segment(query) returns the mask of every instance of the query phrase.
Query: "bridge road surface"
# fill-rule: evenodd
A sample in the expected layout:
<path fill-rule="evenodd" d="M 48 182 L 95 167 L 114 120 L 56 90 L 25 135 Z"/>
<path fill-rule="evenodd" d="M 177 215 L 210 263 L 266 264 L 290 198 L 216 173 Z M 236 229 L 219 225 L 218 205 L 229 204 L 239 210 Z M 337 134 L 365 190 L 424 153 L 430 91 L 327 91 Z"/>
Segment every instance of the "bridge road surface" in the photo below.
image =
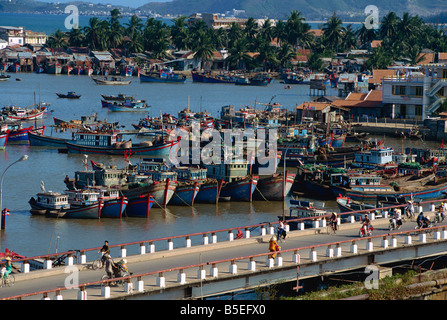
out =
<path fill-rule="evenodd" d="M 240 239 L 232 241 L 230 245 L 229 241 L 221 241 L 216 244 L 199 245 L 188 248 L 176 248 L 170 251 L 161 251 L 126 257 L 128 264 L 129 271 L 136 274 L 198 264 L 204 262 L 222 260 L 264 253 L 268 252 L 268 241 L 272 235 L 258 236 L 253 232 L 252 237 L 248 239 Z M 68 276 L 64 271 L 57 272 L 56 269 L 64 270 L 64 266 L 48 270 L 32 271 L 27 274 L 16 274 L 16 282 L 14 286 L 0 288 L 0 299 L 7 297 L 28 293 L 65 287 L 65 281 Z M 336 234 L 327 234 L 327 227 L 320 228 L 321 232 L 303 236 L 299 235 L 301 231 L 290 231 L 286 240 L 282 242 L 278 242 L 282 249 L 290 249 L 315 245 L 355 239 L 359 237 L 360 222 L 342 224 Z M 79 284 L 98 281 L 105 273 L 104 269 L 93 270 L 82 268 L 79 274 Z M 373 235 L 389 234 L 388 225 L 388 218 L 371 221 L 374 227 Z M 104 299 L 101 295 L 101 287 L 99 285 L 92 287 L 86 287 L 88 300 Z M 77 299 L 78 289 L 60 291 L 64 300 Z M 145 288 L 156 289 L 155 283 L 157 275 L 143 277 Z M 177 282 L 178 271 L 165 273 L 166 285 Z M 197 268 L 184 270 L 187 275 L 187 282 L 197 281 Z M 416 222 L 407 220 L 399 231 L 405 231 L 414 230 Z M 111 286 L 111 298 L 117 297 L 118 293 L 123 293 L 123 286 Z M 266 256 L 255 259 L 258 271 L 261 266 L 265 266 Z M 219 266 L 219 276 L 229 272 L 228 264 Z M 42 299 L 42 294 L 23 298 L 23 300 L 35 300 Z M 350 242 L 341 245 L 343 252 L 349 251 Z M 325 256 L 325 247 L 317 249 L 318 256 Z M 380 248 L 380 238 L 374 240 L 374 248 Z M 360 244 L 358 248 L 359 253 L 365 250 L 365 246 Z M 210 266 L 205 266 L 208 280 Z M 246 270 L 246 262 L 238 268 Z M 397 237 L 399 243 L 403 243 L 403 237 Z M 48 298 L 53 299 L 54 294 L 50 293 Z M 447 225 L 445 221 L 437 226 Z M 20 279 L 21 276 L 27 276 L 27 279 Z M 427 240 L 432 238 L 427 235 Z M 119 261 L 118 256 L 114 261 Z"/>

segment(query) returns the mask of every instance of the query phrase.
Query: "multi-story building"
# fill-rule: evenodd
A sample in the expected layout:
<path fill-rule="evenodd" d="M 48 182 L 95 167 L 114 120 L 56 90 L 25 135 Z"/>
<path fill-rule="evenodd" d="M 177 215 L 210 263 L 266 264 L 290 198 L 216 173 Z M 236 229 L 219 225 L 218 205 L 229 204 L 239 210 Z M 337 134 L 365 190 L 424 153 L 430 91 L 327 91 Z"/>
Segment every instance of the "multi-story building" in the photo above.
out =
<path fill-rule="evenodd" d="M 18 45 L 23 46 L 27 44 L 34 45 L 42 45 L 46 43 L 47 36 L 42 32 L 35 32 L 23 29 L 23 27 L 0 26 L 0 38 L 6 41 L 8 46 Z"/>
<path fill-rule="evenodd" d="M 395 67 L 401 70 L 400 75 L 384 77 L 383 82 L 383 105 L 390 107 L 391 112 L 389 116 L 393 118 L 407 118 L 419 120 L 423 120 L 437 111 L 447 97 L 447 90 L 443 89 L 447 86 L 447 64 L 440 64 L 431 63 L 421 66 L 422 73 L 419 67 Z"/>

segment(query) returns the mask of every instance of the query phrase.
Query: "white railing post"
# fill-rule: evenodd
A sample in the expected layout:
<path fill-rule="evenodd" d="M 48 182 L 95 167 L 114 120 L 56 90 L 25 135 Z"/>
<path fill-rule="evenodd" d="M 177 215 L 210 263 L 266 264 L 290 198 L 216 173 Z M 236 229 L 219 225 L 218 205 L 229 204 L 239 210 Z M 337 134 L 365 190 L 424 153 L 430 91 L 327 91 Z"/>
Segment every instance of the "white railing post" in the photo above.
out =
<path fill-rule="evenodd" d="M 110 287 L 107 283 L 107 285 L 101 287 L 101 296 L 107 299 L 108 298 L 110 298 Z"/>
<path fill-rule="evenodd" d="M 135 282 L 136 286 L 135 284 L 136 291 L 140 292 L 144 292 L 144 282 L 141 277 L 138 277 L 136 283 Z"/>
<path fill-rule="evenodd" d="M 351 249 L 351 253 L 356 254 L 357 254 L 357 245 L 354 240 L 353 242 L 352 240 Z"/>
<path fill-rule="evenodd" d="M 369 251 L 373 251 L 373 244 L 372 239 L 368 239 L 366 246 L 366 250 Z"/>
<path fill-rule="evenodd" d="M 207 235 L 205 234 L 203 234 L 202 244 L 205 245 L 207 245 L 209 243 L 209 239 Z"/>
<path fill-rule="evenodd" d="M 247 227 L 247 229 L 245 229 L 245 238 L 248 238 L 246 239 L 250 238 L 250 231 Z"/>
<path fill-rule="evenodd" d="M 86 292 L 85 287 L 81 287 L 79 291 L 78 292 L 77 296 L 78 300 L 87 300 L 88 295 L 87 294 L 87 290 Z"/>
<path fill-rule="evenodd" d="M 179 284 L 185 284 L 186 282 L 186 274 L 183 269 L 180 269 L 178 274 L 177 279 Z"/>
<path fill-rule="evenodd" d="M 166 286 L 165 278 L 162 272 L 160 272 L 156 280 L 156 285 L 161 288 L 167 287 Z"/>
<path fill-rule="evenodd" d="M 248 263 L 248 270 L 254 272 L 256 271 L 256 263 L 252 257 L 251 257 Z"/>
<path fill-rule="evenodd" d="M 426 234 L 427 233 L 423 232 L 421 233 L 420 233 L 419 237 L 419 241 L 423 243 L 427 242 L 426 241 Z"/>
<path fill-rule="evenodd" d="M 149 245 L 149 253 L 155 253 L 155 244 L 152 242 L 150 242 Z"/>
<path fill-rule="evenodd" d="M 46 258 L 44 262 L 44 269 L 51 269 L 52 267 L 52 260 L 47 258 Z"/>
<path fill-rule="evenodd" d="M 326 256 L 330 258 L 333 258 L 334 254 L 334 251 L 332 247 L 330 246 L 332 245 L 328 245 L 328 247 L 326 251 Z"/>
<path fill-rule="evenodd" d="M 382 240 L 382 247 L 386 249 L 387 247 L 388 249 L 388 241 L 385 235 Z"/>
<path fill-rule="evenodd" d="M 315 249 L 316 248 L 311 248 L 311 250 L 309 254 L 309 259 L 314 262 L 317 261 L 317 253 Z"/>
<path fill-rule="evenodd" d="M 168 242 L 168 250 L 173 250 L 173 248 L 174 248 L 172 239 L 169 239 Z"/>
<path fill-rule="evenodd" d="M 80 263 L 82 264 L 86 264 L 87 260 L 85 252 L 81 252 L 80 257 Z"/>
<path fill-rule="evenodd" d="M 300 264 L 300 255 L 296 252 L 298 251 L 294 251 L 292 258 L 293 262 L 297 264 Z"/>
<path fill-rule="evenodd" d="M 234 261 L 231 261 L 229 268 L 229 273 L 232 274 L 237 274 L 237 266 Z"/>
<path fill-rule="evenodd" d="M 212 233 L 212 242 L 213 244 L 217 243 L 217 235 L 214 233 Z"/>
<path fill-rule="evenodd" d="M 278 253 L 275 260 L 277 266 L 279 267 L 283 265 L 283 259 L 280 253 Z"/>
<path fill-rule="evenodd" d="M 191 248 L 191 240 L 189 236 L 187 236 L 185 240 L 185 247 L 189 248 L 190 246 Z"/>
<path fill-rule="evenodd" d="M 397 238 L 393 235 L 391 239 L 391 246 L 393 247 L 397 247 Z"/>
<path fill-rule="evenodd" d="M 230 231 L 232 230 L 228 231 L 228 241 L 233 241 L 234 239 L 234 235 L 232 231 Z"/>
<path fill-rule="evenodd" d="M 197 278 L 202 280 L 206 278 L 206 269 L 205 271 L 202 265 L 201 265 L 198 270 L 197 277 Z"/>
<path fill-rule="evenodd" d="M 30 271 L 30 266 L 28 262 L 29 261 L 24 261 L 21 268 L 22 273 L 29 273 Z"/>
<path fill-rule="evenodd" d="M 336 246 L 335 253 L 336 257 L 340 257 L 342 256 L 342 252 L 341 247 L 339 243 L 338 242 Z"/>
<path fill-rule="evenodd" d="M 218 277 L 218 267 L 217 269 L 216 264 L 212 264 L 210 271 L 210 275 L 211 277 L 216 278 Z"/>
<path fill-rule="evenodd" d="M 146 254 L 146 247 L 144 243 L 141 243 L 140 246 L 140 254 L 142 255 Z"/>
<path fill-rule="evenodd" d="M 127 249 L 123 246 L 121 246 L 121 257 L 124 258 L 126 257 L 127 253 Z"/>
<path fill-rule="evenodd" d="M 265 236 L 266 234 L 266 229 L 264 225 L 262 226 L 261 227 L 261 236 Z"/>
<path fill-rule="evenodd" d="M 412 244 L 412 238 L 410 234 L 408 233 L 405 237 L 405 244 Z"/>

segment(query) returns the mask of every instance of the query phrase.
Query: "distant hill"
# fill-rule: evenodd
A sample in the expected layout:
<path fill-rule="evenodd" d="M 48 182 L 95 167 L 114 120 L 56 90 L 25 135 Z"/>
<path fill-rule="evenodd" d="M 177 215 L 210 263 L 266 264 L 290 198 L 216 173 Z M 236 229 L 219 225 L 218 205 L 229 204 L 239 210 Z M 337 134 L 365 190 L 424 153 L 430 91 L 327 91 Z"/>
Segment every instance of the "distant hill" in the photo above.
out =
<path fill-rule="evenodd" d="M 345 20 L 356 21 L 363 21 L 365 17 L 364 11 L 365 7 L 372 4 L 378 7 L 380 17 L 390 11 L 394 11 L 400 16 L 404 12 L 425 17 L 438 15 L 443 12 L 447 12 L 447 1 L 443 0 L 377 0 L 373 1 L 369 0 L 228 0 L 224 1 L 220 0 L 174 0 L 170 2 L 150 2 L 138 9 L 148 11 L 163 15 L 169 14 L 174 15 L 184 15 L 188 16 L 197 12 L 220 13 L 225 13 L 234 9 L 241 10 L 245 10 L 245 17 L 252 17 L 257 18 L 266 17 L 278 19 L 283 19 L 287 17 L 293 9 L 302 13 L 307 20 L 325 20 L 335 12 L 341 18 Z"/>

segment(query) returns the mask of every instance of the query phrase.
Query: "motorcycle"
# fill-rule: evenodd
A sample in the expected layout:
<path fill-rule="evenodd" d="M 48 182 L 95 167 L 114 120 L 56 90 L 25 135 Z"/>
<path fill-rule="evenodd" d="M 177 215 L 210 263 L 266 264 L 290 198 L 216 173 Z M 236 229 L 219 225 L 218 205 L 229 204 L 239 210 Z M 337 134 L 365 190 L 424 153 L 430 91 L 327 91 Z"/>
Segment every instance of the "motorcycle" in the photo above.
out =
<path fill-rule="evenodd" d="M 445 220 L 445 216 L 442 215 L 441 212 L 437 212 L 435 213 L 434 222 L 436 223 L 440 223 L 444 221 Z"/>
<path fill-rule="evenodd" d="M 392 219 L 389 219 L 390 225 L 389 223 L 389 228 L 390 232 L 392 230 L 396 230 L 397 228 L 396 219 L 394 218 L 390 218 Z"/>
<path fill-rule="evenodd" d="M 371 225 L 365 226 L 367 225 L 363 224 L 359 232 L 359 236 L 361 237 L 368 236 L 372 236 L 373 226 Z"/>

